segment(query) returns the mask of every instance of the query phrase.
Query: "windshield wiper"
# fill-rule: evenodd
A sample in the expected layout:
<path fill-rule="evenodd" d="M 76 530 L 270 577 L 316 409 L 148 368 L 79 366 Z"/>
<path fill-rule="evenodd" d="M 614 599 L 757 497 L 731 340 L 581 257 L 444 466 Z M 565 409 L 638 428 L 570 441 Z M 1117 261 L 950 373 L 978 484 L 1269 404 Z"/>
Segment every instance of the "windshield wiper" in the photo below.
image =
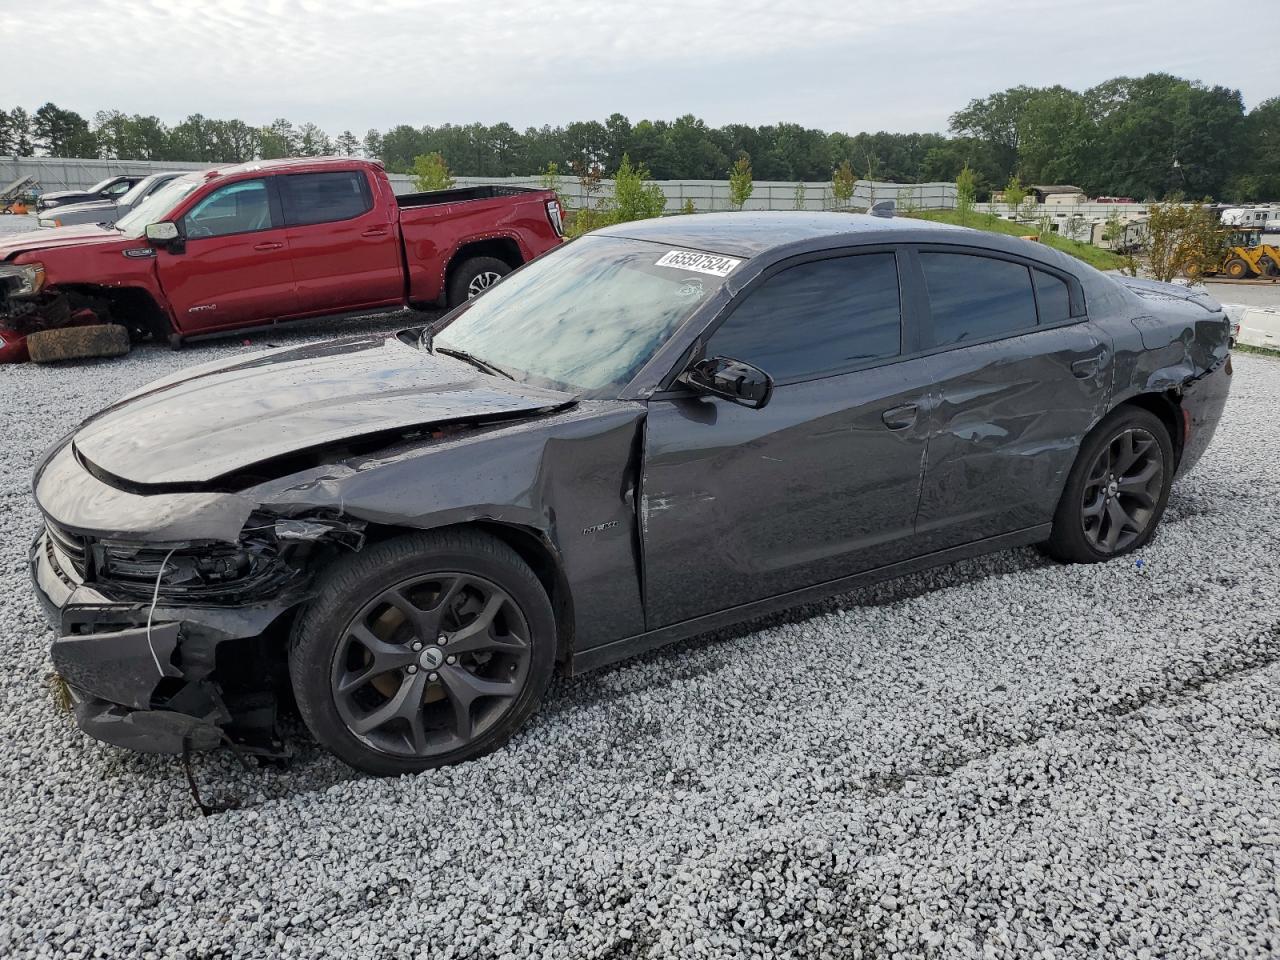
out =
<path fill-rule="evenodd" d="M 498 375 L 514 381 L 516 377 L 501 368 L 487 361 L 481 359 L 465 351 L 447 347 L 436 347 L 433 352 L 451 356 L 471 364 L 484 372 Z"/>

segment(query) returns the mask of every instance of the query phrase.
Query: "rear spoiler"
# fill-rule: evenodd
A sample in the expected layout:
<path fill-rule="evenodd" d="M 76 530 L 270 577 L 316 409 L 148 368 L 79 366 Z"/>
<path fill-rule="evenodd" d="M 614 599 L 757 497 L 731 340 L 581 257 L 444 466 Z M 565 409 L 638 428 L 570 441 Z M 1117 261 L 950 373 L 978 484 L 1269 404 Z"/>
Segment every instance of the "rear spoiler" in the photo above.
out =
<path fill-rule="evenodd" d="M 1212 313 L 1218 313 L 1223 311 L 1222 305 L 1212 297 L 1202 288 L 1195 288 L 1180 284 L 1163 282 L 1124 276 L 1114 278 L 1132 292 L 1145 299 L 1158 300 L 1174 300 L 1192 303 Z"/>

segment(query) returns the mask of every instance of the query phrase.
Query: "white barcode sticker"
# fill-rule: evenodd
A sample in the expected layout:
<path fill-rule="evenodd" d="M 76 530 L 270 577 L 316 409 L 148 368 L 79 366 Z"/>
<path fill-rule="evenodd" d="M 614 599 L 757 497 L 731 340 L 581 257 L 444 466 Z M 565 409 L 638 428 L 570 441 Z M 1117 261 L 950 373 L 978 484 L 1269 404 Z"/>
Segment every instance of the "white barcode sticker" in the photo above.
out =
<path fill-rule="evenodd" d="M 742 262 L 741 260 L 715 254 L 675 250 L 667 252 L 654 265 L 687 271 L 697 272 L 720 277 L 726 276 Z"/>

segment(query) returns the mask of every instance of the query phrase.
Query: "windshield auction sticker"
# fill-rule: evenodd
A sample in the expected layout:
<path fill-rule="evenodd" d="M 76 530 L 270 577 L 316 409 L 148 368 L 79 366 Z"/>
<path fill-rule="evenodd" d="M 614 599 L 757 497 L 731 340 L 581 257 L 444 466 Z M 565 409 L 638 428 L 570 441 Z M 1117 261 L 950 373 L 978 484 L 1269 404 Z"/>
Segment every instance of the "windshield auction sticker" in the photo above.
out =
<path fill-rule="evenodd" d="M 654 265 L 695 272 L 721 277 L 725 277 L 742 262 L 741 260 L 714 254 L 673 250 L 663 255 Z"/>

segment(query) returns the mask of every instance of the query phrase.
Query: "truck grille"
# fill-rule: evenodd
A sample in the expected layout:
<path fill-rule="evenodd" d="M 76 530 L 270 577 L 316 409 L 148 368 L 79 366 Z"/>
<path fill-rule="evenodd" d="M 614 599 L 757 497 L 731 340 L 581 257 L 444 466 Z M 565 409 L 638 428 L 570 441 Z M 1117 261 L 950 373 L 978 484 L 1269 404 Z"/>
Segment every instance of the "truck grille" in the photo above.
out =
<path fill-rule="evenodd" d="M 58 554 L 68 562 L 73 570 L 83 579 L 87 574 L 87 568 L 88 546 L 85 538 L 69 531 L 50 521 L 46 521 L 46 530 L 50 543 Z"/>

